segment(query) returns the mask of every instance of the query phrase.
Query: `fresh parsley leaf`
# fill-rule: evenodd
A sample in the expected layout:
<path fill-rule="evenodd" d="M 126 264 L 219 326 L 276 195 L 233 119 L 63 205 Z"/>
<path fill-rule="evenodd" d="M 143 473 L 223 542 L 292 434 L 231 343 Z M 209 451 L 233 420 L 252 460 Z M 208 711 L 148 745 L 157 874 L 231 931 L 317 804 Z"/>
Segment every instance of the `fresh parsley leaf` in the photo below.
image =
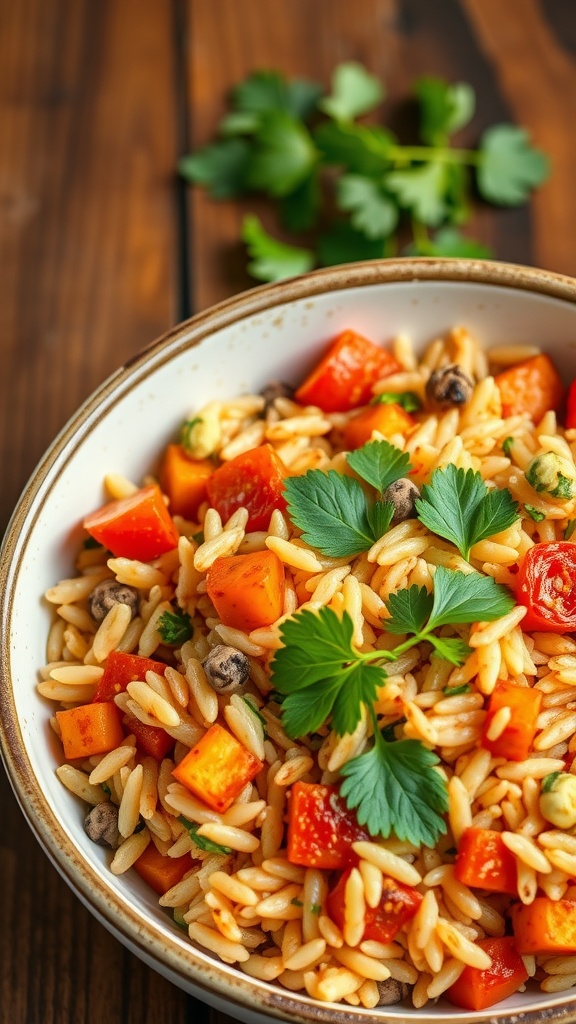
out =
<path fill-rule="evenodd" d="M 300 275 L 313 268 L 314 258 L 310 250 L 289 245 L 274 238 L 266 232 L 256 215 L 245 215 L 242 227 L 242 238 L 246 245 L 250 257 L 249 270 L 254 277 L 260 280 L 269 282 Z"/>
<path fill-rule="evenodd" d="M 535 522 L 538 523 L 545 519 L 545 514 L 537 509 L 533 506 L 529 504 L 525 504 L 524 508 L 529 517 Z"/>
<path fill-rule="evenodd" d="M 397 225 L 399 216 L 397 205 L 384 191 L 378 181 L 359 174 L 346 174 L 339 178 L 336 185 L 336 197 L 339 208 L 351 213 L 350 224 L 371 239 L 384 238 L 392 234 Z"/>
<path fill-rule="evenodd" d="M 255 72 L 233 90 L 232 100 L 238 114 L 251 115 L 256 118 L 256 124 L 259 116 L 267 113 L 284 112 L 305 121 L 316 111 L 318 101 L 325 89 L 319 84 L 305 79 L 287 80 L 277 72 L 272 70 L 260 70 Z"/>
<path fill-rule="evenodd" d="M 433 603 L 427 630 L 436 629 L 443 625 L 465 624 L 481 621 L 491 621 L 501 617 L 513 609 L 515 605 L 514 598 L 506 587 L 496 583 L 492 577 L 475 573 L 467 573 L 438 566 L 434 574 Z"/>
<path fill-rule="evenodd" d="M 363 233 L 356 230 L 348 221 L 336 221 L 328 231 L 320 235 L 317 242 L 317 249 L 319 264 L 324 267 L 382 257 L 383 253 L 383 244 L 381 239 L 368 239 Z"/>
<path fill-rule="evenodd" d="M 530 145 L 528 133 L 524 129 L 512 125 L 502 124 L 491 127 L 484 132 L 480 142 L 477 181 L 480 194 L 489 202 L 499 205 L 515 205 L 526 201 L 532 188 L 542 183 L 547 177 L 549 170 L 549 164 L 545 155 Z"/>
<path fill-rule="evenodd" d="M 423 141 L 432 146 L 444 145 L 447 138 L 468 123 L 474 115 L 475 105 L 475 91 L 469 84 L 463 82 L 451 84 L 440 78 L 427 76 L 418 80 L 416 84 L 416 93 L 421 109 L 421 124 L 420 133 Z"/>
<path fill-rule="evenodd" d="M 383 492 L 391 484 L 407 475 L 411 471 L 410 456 L 385 440 L 376 440 L 369 442 L 347 455 L 347 461 L 350 467 L 363 479 L 374 487 L 377 491 Z"/>
<path fill-rule="evenodd" d="M 309 175 L 296 186 L 294 190 L 279 199 L 280 216 L 284 226 L 292 231 L 296 232 L 308 230 L 315 224 L 321 205 L 321 196 L 317 168 L 314 167 Z"/>
<path fill-rule="evenodd" d="M 367 500 L 359 481 L 331 470 L 326 473 L 321 470 L 310 470 L 303 476 L 286 478 L 284 485 L 288 514 L 292 521 L 302 532 L 303 539 L 310 545 L 330 557 L 352 557 L 369 549 L 378 537 L 374 533 L 368 514 Z"/>
<path fill-rule="evenodd" d="M 324 164 L 346 168 L 348 172 L 369 175 L 381 175 L 390 152 L 395 143 L 395 137 L 385 129 L 378 126 L 331 122 L 324 122 L 315 129 L 313 136 L 316 147 L 321 152 Z"/>
<path fill-rule="evenodd" d="M 425 639 L 432 644 L 437 655 L 456 666 L 461 666 L 472 652 L 472 648 L 463 640 L 459 637 L 452 637 L 438 636 L 437 634 L 427 633 Z"/>
<path fill-rule="evenodd" d="M 217 199 L 229 199 L 243 194 L 247 188 L 247 175 L 251 151 L 250 145 L 244 138 L 230 137 L 216 142 L 198 150 L 196 153 L 183 156 L 178 163 L 178 171 L 184 179 L 207 187 L 212 198 Z"/>
<path fill-rule="evenodd" d="M 324 607 L 315 612 L 305 609 L 296 613 L 279 627 L 283 646 L 276 651 L 272 664 L 272 683 L 276 690 L 288 695 L 282 705 L 282 721 L 287 734 L 295 738 L 313 732 L 331 715 L 333 730 L 340 735 L 353 732 L 361 717 L 363 704 L 372 705 L 378 689 L 386 679 L 383 668 L 368 663 L 380 657 L 381 652 L 371 652 L 367 655 L 360 654 L 353 646 L 353 625 L 351 617 L 346 613 L 340 619 L 332 609 Z"/>
<path fill-rule="evenodd" d="M 250 187 L 261 190 L 271 197 L 279 198 L 287 195 L 308 176 L 317 161 L 318 155 L 310 134 L 302 123 L 287 113 L 276 112 L 263 115 L 254 136 L 255 145 L 251 152 L 246 171 L 246 181 Z"/>
<path fill-rule="evenodd" d="M 299 907 L 303 907 L 304 905 L 302 901 L 296 898 L 292 898 L 290 902 L 292 906 L 293 905 Z"/>
<path fill-rule="evenodd" d="M 423 486 L 421 496 L 415 503 L 418 517 L 431 531 L 455 544 L 463 557 L 468 560 L 473 545 L 506 529 L 518 519 L 518 507 L 508 490 L 489 490 L 479 473 L 470 469 L 465 471 L 451 464 L 433 472 L 430 484 Z"/>
<path fill-rule="evenodd" d="M 446 226 L 437 230 L 432 237 L 420 237 L 407 248 L 407 255 L 415 255 L 485 259 L 490 258 L 492 254 L 489 248 L 473 239 L 462 234 L 456 227 Z"/>
<path fill-rule="evenodd" d="M 395 593 L 391 593 L 386 603 L 390 616 L 384 623 L 386 630 L 392 634 L 401 635 L 410 633 L 419 634 L 423 629 L 431 614 L 433 605 L 433 596 L 425 587 L 413 586 L 400 590 Z"/>
<path fill-rule="evenodd" d="M 229 137 L 253 134 L 257 128 L 259 123 L 259 118 L 257 114 L 246 111 L 232 111 L 224 116 L 219 125 L 220 136 Z"/>
<path fill-rule="evenodd" d="M 337 66 L 332 77 L 331 87 L 332 93 L 319 102 L 318 107 L 337 121 L 344 121 L 351 120 L 366 113 L 371 110 L 383 100 L 385 94 L 383 86 L 379 79 L 367 71 L 360 63 L 351 61 L 342 63 Z"/>
<path fill-rule="evenodd" d="M 569 540 L 575 532 L 576 528 L 576 519 L 572 519 L 568 521 L 564 531 L 563 538 L 565 540 Z"/>
<path fill-rule="evenodd" d="M 373 536 L 377 539 L 384 535 L 388 531 L 394 514 L 394 504 L 390 502 L 377 501 L 367 508 L 367 514 L 368 520 Z"/>
<path fill-rule="evenodd" d="M 371 400 L 370 405 L 385 404 L 395 404 L 399 405 L 407 412 L 419 411 L 422 406 L 421 400 L 415 392 L 408 391 L 399 393 L 393 392 L 383 392 L 374 396 Z"/>
<path fill-rule="evenodd" d="M 465 683 L 465 684 L 458 685 L 453 687 L 444 687 L 443 692 L 447 697 L 460 695 L 466 693 L 470 692 L 471 688 L 469 684 Z"/>
<path fill-rule="evenodd" d="M 157 630 L 163 642 L 169 645 L 180 646 L 193 636 L 193 629 L 190 616 L 185 612 L 180 610 L 170 611 L 166 610 L 160 615 L 157 625 Z"/>
<path fill-rule="evenodd" d="M 225 845 L 218 844 L 207 838 L 198 834 L 199 825 L 190 821 L 183 816 L 179 816 L 178 819 L 184 826 L 189 833 L 193 841 L 198 848 L 208 853 L 223 854 L 230 854 L 233 850 Z"/>
<path fill-rule="evenodd" d="M 416 219 L 426 225 L 433 227 L 438 226 L 444 218 L 446 208 L 444 198 L 447 181 L 446 163 L 431 159 L 428 163 L 386 173 L 385 180 L 386 188 L 396 196 L 400 206 L 411 212 Z"/>
<path fill-rule="evenodd" d="M 359 825 L 365 825 L 371 835 L 388 838 L 393 832 L 399 840 L 407 840 L 417 846 L 424 845 L 434 847 L 440 835 L 448 830 L 442 815 L 449 809 L 445 780 L 432 767 L 439 762 L 438 757 L 417 740 L 403 740 L 387 744 L 377 732 L 374 748 L 347 762 L 340 771 L 344 778 L 340 791 L 349 808 L 355 808 Z"/>

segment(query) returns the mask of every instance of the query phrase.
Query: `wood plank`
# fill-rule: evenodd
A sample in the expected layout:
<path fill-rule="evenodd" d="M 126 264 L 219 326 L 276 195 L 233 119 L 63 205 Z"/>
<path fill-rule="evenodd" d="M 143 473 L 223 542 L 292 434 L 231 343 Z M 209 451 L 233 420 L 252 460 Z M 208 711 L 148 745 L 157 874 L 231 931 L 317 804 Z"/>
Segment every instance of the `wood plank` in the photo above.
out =
<path fill-rule="evenodd" d="M 176 146 L 173 8 L 162 0 L 98 0 L 21 0 L 0 6 L 0 209 L 0 338 L 2 361 L 0 380 L 0 440 L 3 475 L 0 512 L 4 527 L 18 494 L 41 453 L 82 399 L 123 361 L 171 325 L 178 314 L 177 230 L 173 185 Z M 1 772 L 0 911 L 0 1021 L 4 1024 L 100 1024 L 105 1021 L 133 1024 L 183 1023 L 193 1013 L 195 1003 L 130 954 L 100 926 L 65 885 L 32 836 Z"/>

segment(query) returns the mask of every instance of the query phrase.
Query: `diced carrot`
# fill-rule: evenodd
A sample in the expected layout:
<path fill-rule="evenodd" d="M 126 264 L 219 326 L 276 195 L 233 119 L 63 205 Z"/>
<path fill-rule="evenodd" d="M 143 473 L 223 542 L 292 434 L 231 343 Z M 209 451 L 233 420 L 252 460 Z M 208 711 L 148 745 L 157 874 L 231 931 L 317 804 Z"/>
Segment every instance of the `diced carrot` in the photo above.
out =
<path fill-rule="evenodd" d="M 326 353 L 295 393 L 296 401 L 303 405 L 316 405 L 326 412 L 348 411 L 364 404 L 371 398 L 373 385 L 378 381 L 402 369 L 392 354 L 352 330 L 345 330 L 334 339 Z"/>
<path fill-rule="evenodd" d="M 537 896 L 530 905 L 516 904 L 511 909 L 513 930 L 519 954 L 552 955 L 576 954 L 576 901 L 561 899 L 556 901 L 546 896 Z"/>
<path fill-rule="evenodd" d="M 502 402 L 502 414 L 506 417 L 525 413 L 529 414 L 533 422 L 537 423 L 548 410 L 560 411 L 565 389 L 559 374 L 550 357 L 546 354 L 540 354 L 529 359 L 514 365 L 495 376 L 495 382 L 499 389 Z"/>
<path fill-rule="evenodd" d="M 166 667 L 164 663 L 140 656 L 119 651 L 112 651 L 108 656 L 103 673 L 98 683 L 93 702 L 112 701 L 117 694 L 125 691 L 129 681 L 144 680 L 147 671 L 152 671 L 163 676 Z"/>
<path fill-rule="evenodd" d="M 128 732 L 133 733 L 136 739 L 138 749 L 145 754 L 153 757 L 158 761 L 162 761 L 174 746 L 175 740 L 163 728 L 149 725 L 140 721 L 132 715 L 126 714 L 124 718 L 124 724 Z"/>
<path fill-rule="evenodd" d="M 208 459 L 194 459 L 189 457 L 181 444 L 168 444 L 165 450 L 159 474 L 160 486 L 169 499 L 169 508 L 172 515 L 180 515 L 191 520 L 195 519 L 200 505 L 206 498 L 206 485 L 208 478 L 214 473 L 214 463 Z"/>
<path fill-rule="evenodd" d="M 370 839 L 367 832 L 358 823 L 355 813 L 348 809 L 336 786 L 317 783 L 296 782 L 291 788 L 289 800 L 287 849 L 288 860 L 294 864 L 331 870 L 344 868 L 358 860 L 351 847 L 352 842 Z"/>
<path fill-rule="evenodd" d="M 386 438 L 390 438 L 395 434 L 405 435 L 410 430 L 414 423 L 413 418 L 397 403 L 370 405 L 351 417 L 343 429 L 343 446 L 349 450 L 353 450 L 362 446 L 370 440 L 375 430 Z"/>
<path fill-rule="evenodd" d="M 249 751 L 229 732 L 216 722 L 172 771 L 177 780 L 211 808 L 221 813 L 227 810 L 244 787 L 256 776 L 263 766 L 262 762 Z"/>
<path fill-rule="evenodd" d="M 383 892 L 380 903 L 374 908 L 367 906 L 364 917 L 365 925 L 362 939 L 366 941 L 370 940 L 386 944 L 392 940 L 406 922 L 416 914 L 423 897 L 417 890 L 384 875 L 382 880 Z M 327 908 L 329 916 L 340 929 L 344 929 L 345 919 L 345 893 L 346 885 L 351 869 L 347 869 L 341 876 L 336 886 L 328 895 Z"/>
<path fill-rule="evenodd" d="M 284 510 L 286 506 L 283 484 L 288 470 L 271 445 L 265 444 L 240 455 L 219 467 L 208 480 L 206 485 L 209 502 L 219 513 L 224 523 L 240 507 L 247 508 L 249 516 L 246 528 L 249 531 L 267 530 L 272 512 L 276 509 Z"/>
<path fill-rule="evenodd" d="M 537 721 L 542 701 L 542 692 L 531 687 L 522 687 L 508 680 L 501 680 L 496 685 L 489 699 L 487 715 L 483 726 L 482 745 L 496 757 L 503 757 L 509 760 L 518 761 L 525 760 L 530 753 L 537 726 Z M 498 711 L 503 708 L 510 708 L 511 716 L 507 724 L 495 739 L 489 739 L 490 725 Z"/>
<path fill-rule="evenodd" d="M 507 998 L 529 979 L 524 962 L 517 949 L 514 937 L 508 936 L 476 940 L 476 944 L 492 958 L 492 964 L 488 969 L 466 966 L 455 983 L 446 992 L 447 999 L 457 1006 L 472 1010 L 482 1010 Z"/>
<path fill-rule="evenodd" d="M 184 876 L 193 866 L 193 862 L 189 853 L 179 857 L 174 858 L 161 854 L 154 844 L 150 842 L 144 851 L 134 863 L 134 868 L 147 884 L 159 895 L 163 895 L 181 880 Z"/>
<path fill-rule="evenodd" d="M 463 833 L 459 843 L 454 869 L 457 880 L 465 885 L 491 891 L 518 894 L 516 860 L 513 854 L 506 846 L 500 834 L 493 830 L 474 827 L 467 827 Z"/>
<path fill-rule="evenodd" d="M 56 712 L 56 717 L 59 726 L 65 757 L 70 760 L 106 753 L 114 749 L 122 742 L 124 735 L 121 720 L 121 712 L 113 702 L 102 702 L 84 705 L 70 709 Z"/>
<path fill-rule="evenodd" d="M 284 568 L 278 556 L 269 550 L 217 558 L 208 570 L 206 578 L 207 593 L 224 625 L 249 632 L 260 627 L 269 625 L 279 618 L 283 611 L 285 583 Z"/>
<path fill-rule="evenodd" d="M 159 487 L 155 484 L 141 489 L 128 497 L 111 502 L 85 517 L 83 525 L 89 534 L 116 556 L 147 562 L 178 546 L 179 535 L 166 506 Z"/>

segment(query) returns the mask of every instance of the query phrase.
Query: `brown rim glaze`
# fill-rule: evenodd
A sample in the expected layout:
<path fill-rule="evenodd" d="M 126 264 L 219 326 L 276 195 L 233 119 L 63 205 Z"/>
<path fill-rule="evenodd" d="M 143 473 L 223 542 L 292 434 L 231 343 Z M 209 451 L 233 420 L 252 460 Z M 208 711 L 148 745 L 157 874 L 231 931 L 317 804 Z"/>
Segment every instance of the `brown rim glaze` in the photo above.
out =
<path fill-rule="evenodd" d="M 440 1019 L 424 1010 L 389 1016 L 386 1011 L 333 1007 L 253 979 L 197 950 L 175 936 L 162 932 L 128 903 L 108 882 L 88 865 L 57 820 L 30 765 L 17 717 L 11 684 L 10 624 L 12 609 L 12 586 L 26 553 L 28 538 L 23 533 L 27 516 L 55 460 L 67 460 L 108 409 L 118 402 L 134 382 L 143 380 L 180 351 L 193 347 L 214 332 L 263 311 L 326 293 L 381 284 L 416 281 L 474 283 L 532 292 L 576 305 L 576 279 L 522 266 L 486 261 L 405 258 L 352 264 L 315 272 L 277 284 L 259 287 L 223 302 L 172 328 L 106 380 L 81 406 L 52 443 L 25 488 L 5 535 L 0 560 L 0 736 L 2 755 L 14 791 L 30 827 L 58 871 L 93 914 L 152 968 L 159 965 L 174 984 L 194 989 L 198 996 L 233 1014 L 235 1006 L 255 1014 L 307 1024 L 368 1024 L 373 1021 L 438 1023 Z M 449 1018 L 462 1024 L 482 1021 L 503 1024 L 574 1024 L 576 1020 L 574 997 L 558 994 L 550 1005 L 525 1012 L 498 1011 L 470 1014 L 454 1011 Z"/>

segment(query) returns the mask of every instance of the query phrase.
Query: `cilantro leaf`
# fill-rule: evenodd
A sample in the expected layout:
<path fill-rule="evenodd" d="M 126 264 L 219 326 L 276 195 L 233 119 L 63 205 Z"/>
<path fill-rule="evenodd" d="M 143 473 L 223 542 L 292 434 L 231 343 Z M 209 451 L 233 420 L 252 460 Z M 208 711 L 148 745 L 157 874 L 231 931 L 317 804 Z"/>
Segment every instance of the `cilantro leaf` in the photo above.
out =
<path fill-rule="evenodd" d="M 406 412 L 412 412 L 420 410 L 422 405 L 420 398 L 415 392 L 408 391 L 399 393 L 393 392 L 383 392 L 376 395 L 371 399 L 370 405 L 385 404 L 395 404 L 400 405 Z"/>
<path fill-rule="evenodd" d="M 321 266 L 330 266 L 345 263 L 378 258 L 383 255 L 382 239 L 368 239 L 363 233 L 356 230 L 348 221 L 336 221 L 329 230 L 319 236 L 317 244 L 318 259 Z"/>
<path fill-rule="evenodd" d="M 160 615 L 157 625 L 157 630 L 163 642 L 169 645 L 181 645 L 193 636 L 193 629 L 190 616 L 185 612 L 180 610 L 170 611 L 166 610 Z"/>
<path fill-rule="evenodd" d="M 207 187 L 212 198 L 217 199 L 225 199 L 235 197 L 245 192 L 247 188 L 246 179 L 250 157 L 250 144 L 243 138 L 227 138 L 200 149 L 196 153 L 183 156 L 178 163 L 178 173 L 187 180 Z"/>
<path fill-rule="evenodd" d="M 530 190 L 544 181 L 549 173 L 549 164 L 546 156 L 530 145 L 528 133 L 523 129 L 514 125 L 501 124 L 489 128 L 483 135 L 480 142 L 477 181 L 480 193 L 489 202 L 500 205 L 515 205 L 523 202 L 528 198 Z"/>
<path fill-rule="evenodd" d="M 438 160 L 431 160 L 427 163 L 414 167 L 389 172 L 385 177 L 386 188 L 396 195 L 400 206 L 410 211 L 417 220 L 428 226 L 437 226 L 445 216 L 445 204 L 444 197 L 447 181 L 446 164 Z"/>
<path fill-rule="evenodd" d="M 431 614 L 433 605 L 433 596 L 423 587 L 414 585 L 390 594 L 386 603 L 387 608 L 391 617 L 383 622 L 387 631 L 394 634 L 402 635 L 408 633 L 420 633 L 423 629 Z"/>
<path fill-rule="evenodd" d="M 318 155 L 310 134 L 302 123 L 287 113 L 277 112 L 263 115 L 254 136 L 255 146 L 252 150 L 246 172 L 247 183 L 254 189 L 260 189 L 270 196 L 278 198 L 287 195 L 302 181 L 307 177 L 317 160 Z"/>
<path fill-rule="evenodd" d="M 310 470 L 303 476 L 286 478 L 284 485 L 288 513 L 292 521 L 302 532 L 303 539 L 310 545 L 330 557 L 352 557 L 365 551 L 378 539 L 373 530 L 368 515 L 366 497 L 359 481 L 330 470 L 326 473 L 321 470 Z"/>
<path fill-rule="evenodd" d="M 427 629 L 432 630 L 441 626 L 494 620 L 506 614 L 514 608 L 515 602 L 513 597 L 506 587 L 496 583 L 492 577 L 474 573 L 464 573 L 438 566 L 434 574 L 433 604 Z"/>
<path fill-rule="evenodd" d="M 511 526 L 518 519 L 518 506 L 507 490 L 489 491 L 480 474 L 470 469 L 465 471 L 451 464 L 444 468 L 435 470 L 429 484 L 423 486 L 421 496 L 415 503 L 418 517 L 431 531 L 455 544 L 463 557 L 468 560 L 473 545 Z"/>
<path fill-rule="evenodd" d="M 370 175 L 382 174 L 386 161 L 395 142 L 394 136 L 385 129 L 378 126 L 331 122 L 327 122 L 319 125 L 314 132 L 314 143 L 323 156 L 324 164 L 341 166 L 354 173 Z"/>
<path fill-rule="evenodd" d="M 183 816 L 179 816 L 178 819 L 184 826 L 189 833 L 193 841 L 198 848 L 208 853 L 223 854 L 229 854 L 233 851 L 231 848 L 217 843 L 201 835 L 198 835 L 199 825 L 190 821 Z"/>
<path fill-rule="evenodd" d="M 396 228 L 399 215 L 397 206 L 384 191 L 378 182 L 363 175 L 347 174 L 339 178 L 336 185 L 336 197 L 339 208 L 351 213 L 350 223 L 369 238 L 383 238 L 389 236 Z"/>
<path fill-rule="evenodd" d="M 443 144 L 449 136 L 457 131 L 470 121 L 474 113 L 475 105 L 475 91 L 468 83 L 458 83 L 450 84 L 443 79 L 431 76 L 424 76 L 416 82 L 416 93 L 421 109 L 421 127 L 420 131 L 422 139 L 431 146 L 437 146 Z"/>
<path fill-rule="evenodd" d="M 383 492 L 391 484 L 405 476 L 411 471 L 410 456 L 385 440 L 376 440 L 369 442 L 347 455 L 347 461 L 350 467 L 361 477 L 378 491 Z"/>
<path fill-rule="evenodd" d="M 341 619 L 331 609 L 324 607 L 313 613 L 306 609 L 296 613 L 281 626 L 280 633 L 284 646 L 276 650 L 272 664 L 272 684 L 280 693 L 288 695 L 282 703 L 282 721 L 287 733 L 294 738 L 313 732 L 332 714 L 332 728 L 340 735 L 353 732 L 361 716 L 362 703 L 373 704 L 378 688 L 384 683 L 385 673 L 382 668 L 367 663 L 369 659 L 359 653 L 352 644 L 353 626 L 351 618 L 346 612 Z M 380 653 L 372 653 L 372 659 L 379 657 Z"/>
<path fill-rule="evenodd" d="M 371 74 L 358 62 L 351 61 L 339 64 L 333 73 L 331 85 L 332 93 L 319 102 L 318 107 L 337 121 L 344 121 L 351 120 L 366 113 L 379 104 L 384 97 L 385 93 L 383 86 L 379 79 Z"/>
<path fill-rule="evenodd" d="M 313 255 L 308 249 L 300 248 L 284 243 L 274 238 L 265 231 L 258 217 L 254 215 L 245 215 L 242 226 L 242 239 L 246 244 L 250 260 L 248 268 L 253 276 L 262 281 L 275 281 L 305 273 L 312 268 L 314 261 Z"/>
<path fill-rule="evenodd" d="M 448 831 L 442 815 L 449 808 L 445 781 L 432 767 L 439 762 L 438 757 L 416 740 L 402 740 L 387 744 L 378 733 L 375 737 L 376 742 L 372 749 L 347 762 L 340 771 L 344 778 L 340 791 L 349 808 L 355 808 L 359 825 L 365 825 L 371 835 L 388 838 L 393 832 L 399 840 L 407 840 L 417 846 L 424 845 L 434 847 L 440 835 Z"/>

